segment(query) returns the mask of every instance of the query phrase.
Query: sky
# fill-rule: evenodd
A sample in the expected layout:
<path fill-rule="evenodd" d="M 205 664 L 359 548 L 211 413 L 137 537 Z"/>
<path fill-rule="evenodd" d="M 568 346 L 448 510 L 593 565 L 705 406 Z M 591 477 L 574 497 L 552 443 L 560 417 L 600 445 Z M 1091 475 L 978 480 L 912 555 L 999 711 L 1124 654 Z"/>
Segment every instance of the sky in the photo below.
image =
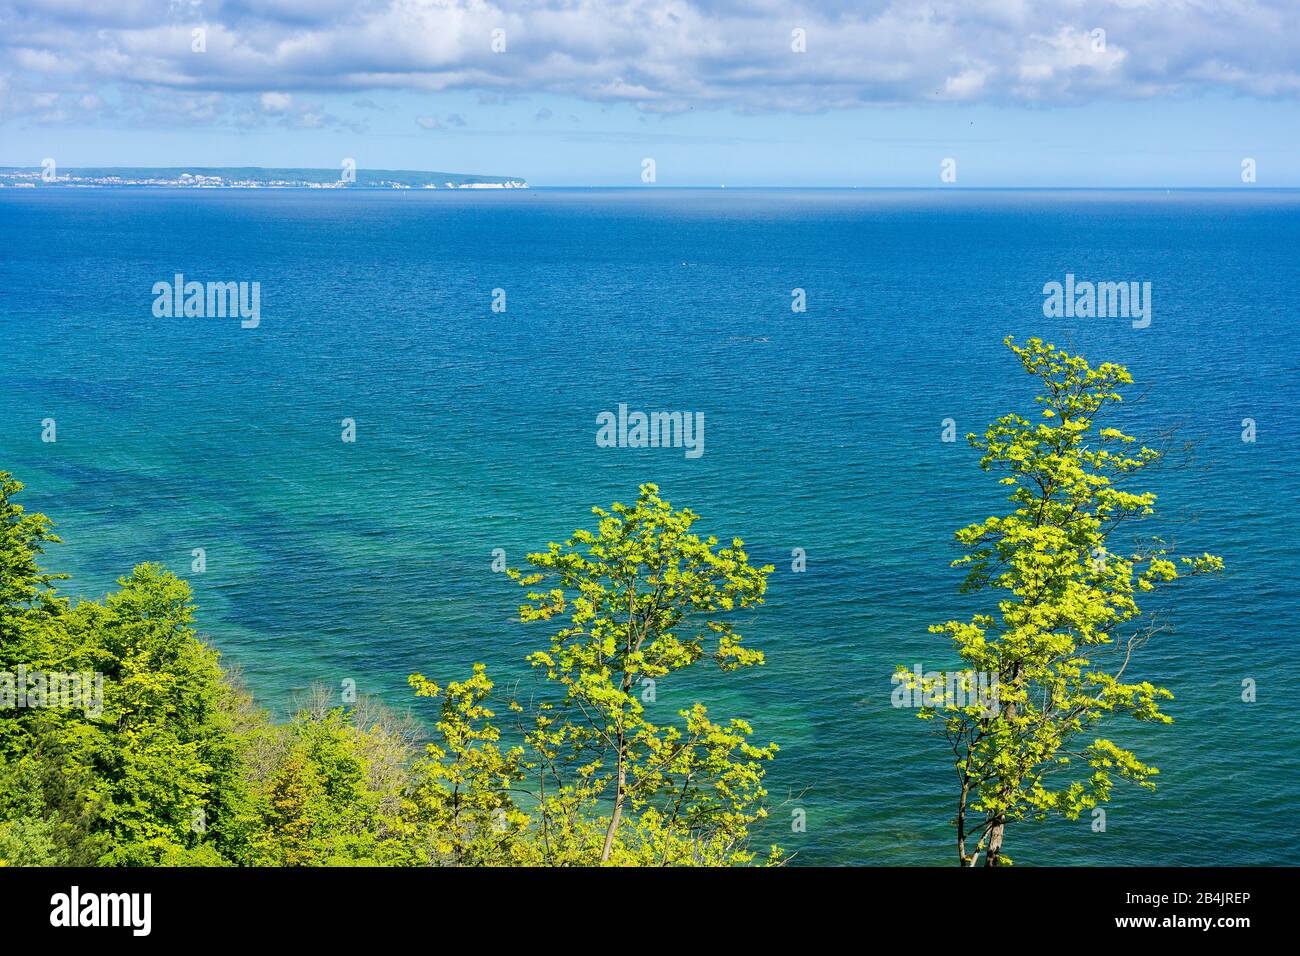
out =
<path fill-rule="evenodd" d="M 349 157 L 362 169 L 419 169 L 525 178 L 533 185 L 641 186 L 650 159 L 656 186 L 1241 186 L 1248 159 L 1256 187 L 1300 187 L 1300 0 L 991 0 L 984 2 L 741 0 L 147 0 L 0 0 L 0 165 L 35 166 L 52 157 L 62 170 L 82 166 L 277 166 L 336 168 Z"/>

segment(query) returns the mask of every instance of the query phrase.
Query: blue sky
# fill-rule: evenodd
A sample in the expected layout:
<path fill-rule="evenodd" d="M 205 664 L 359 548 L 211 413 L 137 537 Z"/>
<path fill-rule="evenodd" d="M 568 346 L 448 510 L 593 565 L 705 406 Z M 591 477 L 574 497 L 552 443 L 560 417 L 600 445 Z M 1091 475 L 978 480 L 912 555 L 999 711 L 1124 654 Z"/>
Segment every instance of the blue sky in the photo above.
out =
<path fill-rule="evenodd" d="M 0 0 L 0 165 L 33 166 L 52 156 L 62 168 L 99 165 L 246 165 L 335 167 L 347 156 L 364 168 L 428 169 L 526 177 L 533 185 L 640 185 L 643 158 L 654 158 L 658 185 L 939 185 L 942 160 L 955 158 L 958 186 L 1241 186 L 1241 160 L 1255 159 L 1258 186 L 1300 186 L 1300 16 L 1294 3 L 1137 0 L 973 3 L 624 0 L 346 0 L 120 0 L 96 13 L 77 0 Z"/>

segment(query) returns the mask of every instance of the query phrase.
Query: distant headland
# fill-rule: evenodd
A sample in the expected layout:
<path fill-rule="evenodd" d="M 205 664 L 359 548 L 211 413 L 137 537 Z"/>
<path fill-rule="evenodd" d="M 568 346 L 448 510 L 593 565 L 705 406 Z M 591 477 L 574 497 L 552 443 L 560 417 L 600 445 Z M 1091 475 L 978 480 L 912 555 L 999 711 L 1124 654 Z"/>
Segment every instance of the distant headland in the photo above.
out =
<path fill-rule="evenodd" d="M 51 160 L 39 167 L 0 167 L 0 188 L 62 187 L 67 188 L 140 187 L 225 188 L 398 189 L 439 189 L 528 188 L 527 182 L 521 178 L 472 175 L 433 171 L 393 170 L 365 170 L 348 161 L 336 169 L 240 167 L 87 167 L 60 169 Z"/>

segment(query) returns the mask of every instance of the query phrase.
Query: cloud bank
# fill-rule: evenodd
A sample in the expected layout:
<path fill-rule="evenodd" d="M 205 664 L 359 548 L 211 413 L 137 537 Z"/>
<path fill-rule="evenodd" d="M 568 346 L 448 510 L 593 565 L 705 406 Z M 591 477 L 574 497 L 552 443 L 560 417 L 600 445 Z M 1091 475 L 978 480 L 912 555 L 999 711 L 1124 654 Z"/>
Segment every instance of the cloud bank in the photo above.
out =
<path fill-rule="evenodd" d="M 873 105 L 948 102 L 1055 104 L 1209 91 L 1288 99 L 1300 93 L 1300 7 L 1291 0 L 1092 0 L 956 2 L 838 0 L 816 3 L 780 0 L 300 0 L 114 0 L 93 11 L 83 0 L 0 0 L 0 113 L 56 123 L 120 109 L 134 116 L 237 124 L 348 125 L 310 103 L 312 95 L 405 89 L 431 91 L 464 89 L 499 95 L 556 94 L 665 114 L 695 109 L 808 112 Z M 112 90 L 113 108 L 100 98 Z"/>

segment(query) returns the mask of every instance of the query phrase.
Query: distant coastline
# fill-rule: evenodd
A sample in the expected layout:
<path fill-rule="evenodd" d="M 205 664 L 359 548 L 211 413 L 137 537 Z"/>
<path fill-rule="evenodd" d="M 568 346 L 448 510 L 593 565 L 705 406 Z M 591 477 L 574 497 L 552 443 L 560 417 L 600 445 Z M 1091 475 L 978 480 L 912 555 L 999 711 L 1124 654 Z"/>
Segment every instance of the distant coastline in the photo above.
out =
<path fill-rule="evenodd" d="M 52 163 L 42 167 L 0 167 L 0 188 L 102 188 L 125 187 L 218 188 L 399 189 L 508 189 L 529 188 L 526 180 L 516 177 L 501 177 L 430 171 L 396 170 L 364 170 L 345 163 L 340 169 L 238 167 L 88 167 L 60 169 Z"/>

